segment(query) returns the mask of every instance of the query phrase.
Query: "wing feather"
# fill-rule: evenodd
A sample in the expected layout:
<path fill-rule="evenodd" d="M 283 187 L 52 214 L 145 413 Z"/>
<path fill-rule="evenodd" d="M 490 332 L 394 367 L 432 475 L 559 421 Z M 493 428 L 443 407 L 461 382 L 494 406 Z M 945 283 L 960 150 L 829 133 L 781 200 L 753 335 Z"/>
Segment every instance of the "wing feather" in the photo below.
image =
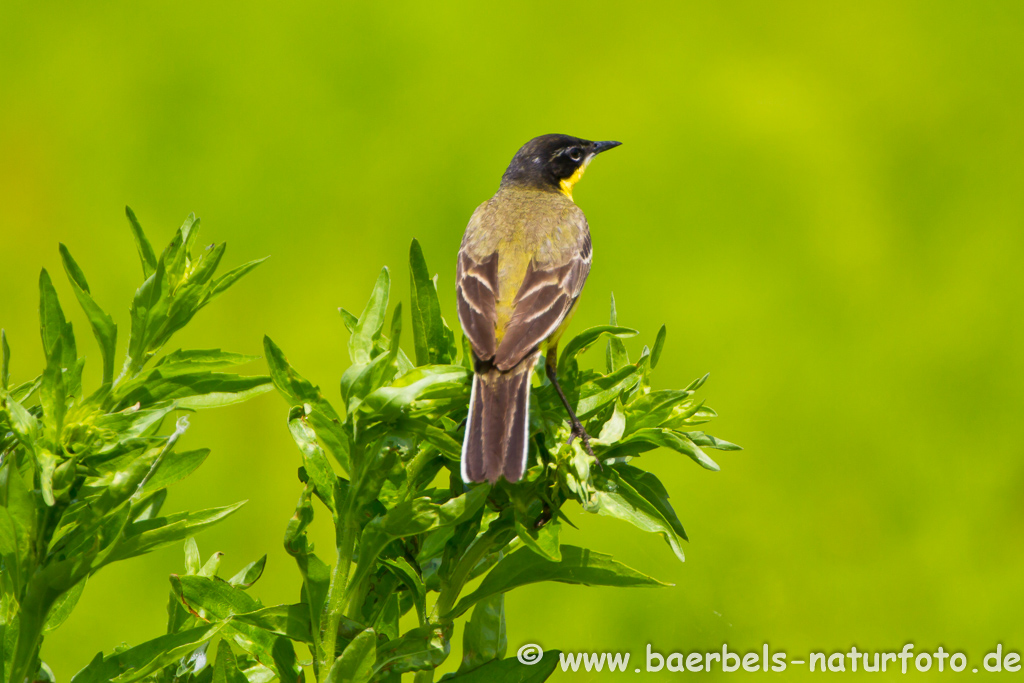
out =
<path fill-rule="evenodd" d="M 503 372 L 515 367 L 561 326 L 579 296 L 590 270 L 592 251 L 588 226 L 581 210 L 567 200 L 539 195 L 531 198 L 528 215 L 518 204 L 502 204 L 493 199 L 478 208 L 471 219 L 460 251 L 457 268 L 457 300 L 460 321 L 478 359 L 491 362 Z M 495 211 L 513 212 L 508 216 L 496 218 Z M 499 253 L 510 259 L 499 264 Z"/>
<path fill-rule="evenodd" d="M 494 365 L 504 371 L 514 366 L 557 330 L 567 316 L 581 291 L 589 271 L 589 261 L 580 249 L 565 264 L 550 266 L 539 266 L 532 259 L 527 268 L 526 274 L 514 301 L 514 311 L 495 354 Z"/>
<path fill-rule="evenodd" d="M 459 319 L 464 331 L 477 355 L 482 359 L 490 359 L 496 354 L 496 302 L 499 290 L 498 277 L 498 253 L 493 253 L 485 259 L 477 261 L 464 251 L 459 254 L 457 270 L 457 303 Z"/>

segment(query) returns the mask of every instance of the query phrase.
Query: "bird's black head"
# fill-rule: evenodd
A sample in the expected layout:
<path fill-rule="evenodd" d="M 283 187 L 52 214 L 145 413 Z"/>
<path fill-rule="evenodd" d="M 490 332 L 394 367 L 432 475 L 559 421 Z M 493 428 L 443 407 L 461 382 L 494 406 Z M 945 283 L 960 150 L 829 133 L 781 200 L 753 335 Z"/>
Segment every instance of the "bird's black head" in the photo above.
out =
<path fill-rule="evenodd" d="M 561 134 L 548 134 L 530 140 L 516 154 L 502 178 L 502 187 L 514 186 L 562 192 L 571 198 L 573 187 L 582 175 L 590 161 L 598 154 L 621 144 L 614 141 L 595 142 Z"/>

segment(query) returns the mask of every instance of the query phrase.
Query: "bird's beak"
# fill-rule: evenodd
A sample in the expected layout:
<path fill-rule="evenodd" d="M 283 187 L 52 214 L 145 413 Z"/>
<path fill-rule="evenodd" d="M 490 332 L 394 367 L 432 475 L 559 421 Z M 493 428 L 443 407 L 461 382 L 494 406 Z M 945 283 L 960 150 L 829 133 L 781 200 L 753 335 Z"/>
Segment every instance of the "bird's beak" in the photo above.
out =
<path fill-rule="evenodd" d="M 623 143 L 616 141 L 600 141 L 593 143 L 593 153 L 596 154 L 603 152 L 618 146 Z"/>

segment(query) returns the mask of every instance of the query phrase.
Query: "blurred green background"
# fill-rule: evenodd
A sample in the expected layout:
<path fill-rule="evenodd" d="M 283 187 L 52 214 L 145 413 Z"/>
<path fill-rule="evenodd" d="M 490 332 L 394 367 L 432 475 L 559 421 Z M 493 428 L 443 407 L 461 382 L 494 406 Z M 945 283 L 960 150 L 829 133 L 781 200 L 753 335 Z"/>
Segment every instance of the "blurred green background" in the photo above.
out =
<path fill-rule="evenodd" d="M 127 341 L 127 305 L 141 274 L 121 207 L 131 203 L 155 243 L 164 243 L 189 210 L 201 215 L 207 242 L 227 239 L 229 265 L 269 254 L 273 258 L 207 310 L 175 344 L 260 353 L 262 334 L 271 334 L 298 368 L 336 397 L 347 337 L 335 307 L 361 308 L 381 264 L 396 275 L 396 298 L 407 299 L 407 244 L 417 236 L 438 279 L 444 314 L 454 322 L 454 259 L 468 215 L 491 194 L 517 146 L 536 135 L 553 131 L 625 143 L 593 165 L 574 195 L 589 219 L 597 256 L 574 330 L 606 321 L 609 293 L 617 295 L 621 322 L 643 331 L 634 353 L 665 323 L 670 337 L 655 384 L 675 388 L 710 370 L 707 397 L 721 415 L 709 431 L 747 448 L 718 457 L 723 471 L 713 474 L 670 452 L 652 452 L 642 463 L 664 479 L 691 538 L 685 565 L 660 540 L 613 520 L 578 513 L 567 541 L 589 545 L 677 585 L 674 589 L 629 591 L 549 585 L 519 590 L 509 604 L 511 652 L 527 641 L 570 650 L 668 651 L 771 646 L 796 658 L 810 650 L 945 648 L 966 650 L 975 666 L 994 644 L 1024 648 L 1024 544 L 1024 283 L 1024 4 L 1019 2 L 687 3 L 269 3 L 238 5 L 203 2 L 32 3 L 10 0 L 0 5 L 0 318 L 12 342 L 15 375 L 23 379 L 41 367 L 35 283 L 40 265 L 50 269 L 86 347 L 94 348 L 58 264 L 57 241 L 68 244 Z M 250 501 L 238 515 L 198 538 L 203 553 L 222 550 L 226 574 L 266 552 L 271 560 L 257 593 L 267 604 L 295 600 L 299 576 L 280 543 L 296 499 L 299 456 L 286 431 L 284 401 L 270 393 L 250 403 L 196 416 L 185 442 L 214 447 L 210 461 L 170 496 L 176 509 Z M 63 682 L 98 651 L 161 634 L 170 573 L 183 567 L 180 547 L 107 569 L 91 582 L 72 620 L 45 643 L 44 655 Z M 557 679 L 600 680 L 602 674 L 555 675 Z"/>

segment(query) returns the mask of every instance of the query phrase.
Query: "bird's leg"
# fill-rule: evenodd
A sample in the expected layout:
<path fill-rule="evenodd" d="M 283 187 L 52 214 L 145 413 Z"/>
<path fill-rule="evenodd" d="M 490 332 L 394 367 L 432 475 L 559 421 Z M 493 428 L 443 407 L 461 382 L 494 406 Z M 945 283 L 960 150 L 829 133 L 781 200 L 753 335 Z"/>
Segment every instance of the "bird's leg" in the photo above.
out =
<path fill-rule="evenodd" d="M 590 445 L 590 437 L 578 419 L 573 409 L 560 386 L 557 376 L 557 346 L 552 344 L 547 353 L 545 365 L 547 375 L 569 415 L 571 427 L 571 433 L 568 441 L 569 446 L 576 437 L 580 438 L 587 453 L 597 459 Z M 600 466 L 600 460 L 596 460 Z"/>

